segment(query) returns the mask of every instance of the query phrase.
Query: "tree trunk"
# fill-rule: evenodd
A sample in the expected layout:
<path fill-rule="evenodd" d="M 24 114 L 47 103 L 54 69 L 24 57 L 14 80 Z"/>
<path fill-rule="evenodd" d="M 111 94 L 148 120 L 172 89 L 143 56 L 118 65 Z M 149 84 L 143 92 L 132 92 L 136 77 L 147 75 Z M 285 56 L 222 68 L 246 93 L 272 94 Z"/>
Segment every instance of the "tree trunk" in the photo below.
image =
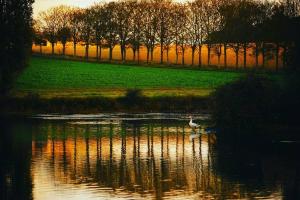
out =
<path fill-rule="evenodd" d="M 42 44 L 40 44 L 40 53 L 42 56 Z"/>
<path fill-rule="evenodd" d="M 255 45 L 255 56 L 256 68 L 258 68 L 258 64 L 259 52 L 259 45 L 257 42 Z"/>
<path fill-rule="evenodd" d="M 85 57 L 87 61 L 89 58 L 89 44 L 86 44 L 85 51 Z"/>
<path fill-rule="evenodd" d="M 182 48 L 182 64 L 184 67 L 184 62 L 185 62 L 184 58 L 185 52 L 184 48 Z"/>
<path fill-rule="evenodd" d="M 199 58 L 198 56 L 199 61 L 198 65 L 200 66 L 198 67 L 202 67 L 202 58 L 201 60 L 202 52 L 202 45 L 200 45 L 198 46 L 199 50 L 199 56 L 198 54 Z"/>
<path fill-rule="evenodd" d="M 137 48 L 137 52 L 138 56 L 137 54 L 138 60 L 138 65 L 140 61 L 140 47 Z"/>
<path fill-rule="evenodd" d="M 195 48 L 193 46 L 192 51 L 192 66 L 194 66 L 194 60 Z"/>
<path fill-rule="evenodd" d="M 278 71 L 279 67 L 279 45 L 277 41 L 276 46 L 276 56 L 275 54 L 276 58 L 276 71 Z"/>
<path fill-rule="evenodd" d="M 163 40 L 161 40 L 160 47 L 160 52 L 161 56 L 160 57 L 160 63 L 163 64 Z"/>
<path fill-rule="evenodd" d="M 123 61 L 123 51 L 124 53 L 123 48 L 122 42 L 120 46 L 121 50 L 121 61 Z"/>
<path fill-rule="evenodd" d="M 286 44 L 283 44 L 283 66 L 285 69 L 287 62 L 287 57 L 286 59 L 287 55 L 287 49 Z"/>
<path fill-rule="evenodd" d="M 100 42 L 99 49 L 99 60 L 103 59 L 102 58 L 102 47 Z"/>
<path fill-rule="evenodd" d="M 147 47 L 147 65 L 149 62 L 150 49 L 151 48 Z"/>
<path fill-rule="evenodd" d="M 208 55 L 207 59 L 207 63 L 209 67 L 210 65 L 210 55 L 211 47 L 209 43 L 207 46 L 208 52 L 207 57 Z"/>
<path fill-rule="evenodd" d="M 262 45 L 262 66 L 264 69 L 265 65 L 265 42 L 263 42 Z"/>
<path fill-rule="evenodd" d="M 62 43 L 63 47 L 63 56 L 65 56 L 65 49 L 66 43 Z"/>
<path fill-rule="evenodd" d="M 167 49 L 166 55 L 167 53 L 167 64 L 169 64 L 169 46 Z"/>
<path fill-rule="evenodd" d="M 236 56 L 236 69 L 238 69 L 239 60 L 238 57 L 238 51 L 235 52 Z"/>
<path fill-rule="evenodd" d="M 218 44 L 219 51 L 218 56 L 218 68 L 220 68 L 220 62 L 222 51 L 222 45 L 220 44 Z"/>
<path fill-rule="evenodd" d="M 54 55 L 54 42 L 51 43 L 52 49 L 52 55 Z"/>
<path fill-rule="evenodd" d="M 136 59 L 136 49 L 133 49 L 133 61 L 137 60 Z"/>
<path fill-rule="evenodd" d="M 178 64 L 178 46 L 177 42 L 175 47 L 176 55 L 176 64 Z"/>
<path fill-rule="evenodd" d="M 245 42 L 243 46 L 244 50 L 243 48 L 244 58 L 244 68 L 246 68 L 247 60 L 246 61 L 247 57 L 247 45 Z"/>
<path fill-rule="evenodd" d="M 111 45 L 110 44 L 109 51 L 109 60 L 112 61 L 112 53 L 113 49 Z"/>
<path fill-rule="evenodd" d="M 227 68 L 227 45 L 228 44 L 224 43 L 224 67 Z"/>
<path fill-rule="evenodd" d="M 99 59 L 98 54 L 99 56 L 99 44 L 97 42 L 96 47 L 96 58 L 97 62 Z"/>
<path fill-rule="evenodd" d="M 151 47 L 151 64 L 153 61 L 153 57 L 154 49 L 155 48 Z"/>
<path fill-rule="evenodd" d="M 124 61 L 126 61 L 126 47 L 124 45 Z"/>
<path fill-rule="evenodd" d="M 73 54 L 75 58 L 76 56 L 76 47 L 77 43 L 75 42 L 73 42 Z"/>

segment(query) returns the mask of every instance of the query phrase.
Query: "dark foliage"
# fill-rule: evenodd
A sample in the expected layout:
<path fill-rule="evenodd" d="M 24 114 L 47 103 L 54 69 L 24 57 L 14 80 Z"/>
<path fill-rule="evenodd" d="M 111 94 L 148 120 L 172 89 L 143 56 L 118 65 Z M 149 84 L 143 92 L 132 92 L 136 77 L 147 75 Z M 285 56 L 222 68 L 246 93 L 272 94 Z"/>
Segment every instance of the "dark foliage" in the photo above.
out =
<path fill-rule="evenodd" d="M 32 8 L 33 0 L 1 0 L 0 7 L 1 12 L 0 13 L 0 59 L 0 90 L 1 94 L 6 93 L 11 85 L 14 78 L 16 74 L 22 70 L 26 65 L 28 60 L 28 56 L 30 52 L 32 41 L 31 43 L 32 27 Z"/>
<path fill-rule="evenodd" d="M 278 103 L 280 95 L 279 90 L 279 86 L 272 81 L 262 76 L 250 74 L 245 77 L 231 84 L 226 85 L 216 91 L 215 96 L 215 101 L 214 118 L 217 124 L 217 126 L 225 132 L 230 132 L 236 134 L 241 132 L 245 135 L 241 137 L 247 137 L 246 133 L 254 134 L 263 126 L 267 123 L 272 122 L 277 119 L 279 114 L 276 105 Z"/>
<path fill-rule="evenodd" d="M 298 116 L 300 111 L 300 85 L 299 74 L 297 73 L 292 74 L 289 72 L 285 74 L 281 85 L 278 85 L 274 80 L 270 80 L 262 76 L 250 74 L 236 82 L 227 85 L 217 90 L 214 97 L 215 101 L 213 116 L 217 126 L 220 130 L 218 133 L 220 141 L 227 141 L 235 144 L 246 143 L 256 144 L 262 142 L 273 140 L 288 140 L 299 139 L 300 135 L 296 133 L 299 132 Z"/>

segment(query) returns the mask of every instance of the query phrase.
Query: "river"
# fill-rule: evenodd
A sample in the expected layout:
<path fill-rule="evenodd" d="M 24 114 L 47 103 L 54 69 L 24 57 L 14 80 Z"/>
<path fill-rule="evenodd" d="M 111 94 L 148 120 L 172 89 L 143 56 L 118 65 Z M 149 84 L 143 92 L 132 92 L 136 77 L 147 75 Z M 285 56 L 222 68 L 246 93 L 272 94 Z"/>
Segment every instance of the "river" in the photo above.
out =
<path fill-rule="evenodd" d="M 194 121 L 204 127 L 197 131 L 198 137 L 191 137 L 192 131 L 188 125 L 188 114 L 167 114 L 159 113 L 137 114 L 116 113 L 114 114 L 79 115 L 39 115 L 23 118 L 2 118 L 0 137 L 0 154 L 1 158 L 0 173 L 0 199 L 32 199 L 36 200 L 81 199 L 298 199 L 300 194 L 299 173 L 300 160 L 298 154 L 300 147 L 299 141 L 282 141 L 266 145 L 264 151 L 257 150 L 255 146 L 250 149 L 236 149 L 232 146 L 218 145 L 218 138 L 214 132 L 206 128 L 209 124 L 209 116 L 202 114 L 193 114 Z"/>

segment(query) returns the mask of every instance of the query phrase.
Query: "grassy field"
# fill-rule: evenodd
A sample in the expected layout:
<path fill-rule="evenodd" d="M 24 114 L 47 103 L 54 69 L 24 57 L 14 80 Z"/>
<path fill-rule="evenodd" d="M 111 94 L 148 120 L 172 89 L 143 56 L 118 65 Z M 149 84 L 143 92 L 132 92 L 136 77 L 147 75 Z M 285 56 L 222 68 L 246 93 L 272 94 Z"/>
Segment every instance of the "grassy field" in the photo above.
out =
<path fill-rule="evenodd" d="M 89 63 L 72 61 L 44 58 L 33 57 L 28 68 L 19 76 L 12 91 L 12 95 L 17 96 L 24 96 L 30 93 L 38 94 L 42 97 L 46 98 L 59 97 L 78 97 L 97 96 L 118 97 L 124 95 L 127 89 L 132 88 L 141 89 L 145 96 L 185 96 L 189 95 L 200 96 L 207 96 L 216 88 L 234 80 L 241 76 L 240 72 L 208 71 L 180 69 L 160 68 L 144 66 L 135 66 L 111 64 L 105 64 Z"/>

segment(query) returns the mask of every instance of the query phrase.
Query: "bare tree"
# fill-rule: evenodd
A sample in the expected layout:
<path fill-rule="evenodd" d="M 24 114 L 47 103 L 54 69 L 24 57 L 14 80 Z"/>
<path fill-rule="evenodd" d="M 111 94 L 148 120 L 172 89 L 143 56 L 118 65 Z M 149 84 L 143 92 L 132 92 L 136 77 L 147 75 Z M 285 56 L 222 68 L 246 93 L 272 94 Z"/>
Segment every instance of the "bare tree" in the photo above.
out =
<path fill-rule="evenodd" d="M 142 29 L 143 35 L 143 42 L 147 49 L 147 64 L 149 61 L 149 57 L 151 54 L 151 61 L 153 61 L 153 53 L 155 45 L 155 38 L 157 30 L 158 24 L 158 19 L 156 13 L 155 7 L 153 5 L 155 4 L 152 2 L 146 2 L 144 6 L 144 15 L 143 19 L 144 21 Z"/>
<path fill-rule="evenodd" d="M 89 57 L 89 47 L 91 43 L 92 38 L 92 34 L 93 16 L 91 10 L 91 9 L 87 8 L 89 9 L 85 9 L 83 12 L 81 20 L 82 20 L 82 25 L 80 28 L 80 37 L 83 42 L 84 42 L 85 48 L 85 57 L 88 61 Z"/>
<path fill-rule="evenodd" d="M 42 54 L 42 47 L 46 42 L 43 37 L 44 37 L 43 32 L 41 25 L 41 22 L 37 20 L 34 20 L 33 23 L 33 27 L 34 35 L 33 40 L 36 45 L 39 45 L 40 50 L 40 54 Z"/>
<path fill-rule="evenodd" d="M 77 44 L 80 39 L 80 32 L 83 22 L 82 18 L 83 13 L 83 9 L 77 8 L 71 8 L 70 12 L 69 10 L 69 15 L 68 19 L 70 20 L 70 29 L 73 45 L 73 54 L 75 58 L 76 56 L 76 52 Z"/>
<path fill-rule="evenodd" d="M 207 47 L 208 52 L 207 57 L 207 63 L 209 67 L 210 65 L 210 59 L 211 55 L 212 41 L 210 37 L 211 33 L 215 32 L 216 31 L 220 28 L 220 15 L 218 11 L 221 1 L 217 0 L 206 0 L 208 1 L 203 1 L 203 15 L 201 16 L 202 18 L 203 23 L 204 31 Z"/>
<path fill-rule="evenodd" d="M 57 36 L 59 28 L 59 13 L 56 7 L 52 8 L 51 8 L 48 10 L 40 13 L 38 19 L 41 23 L 41 25 L 45 39 L 47 39 L 51 44 L 52 50 L 52 54 L 54 54 L 54 46 L 57 41 L 58 36 Z"/>
<path fill-rule="evenodd" d="M 220 61 L 222 53 L 222 47 L 223 45 L 219 43 L 220 44 L 214 44 L 213 47 L 213 51 L 216 56 L 217 54 L 218 60 L 218 67 L 220 67 Z"/>
<path fill-rule="evenodd" d="M 157 34 L 157 38 L 160 45 L 160 62 L 162 65 L 163 61 L 163 56 L 164 46 L 168 31 L 169 28 L 170 30 L 170 24 L 171 20 L 170 13 L 171 2 L 167 0 L 162 0 L 164 1 L 156 2 L 155 1 L 154 7 L 155 5 L 157 16 L 158 21 Z"/>
<path fill-rule="evenodd" d="M 109 49 L 109 59 L 111 62 L 112 58 L 112 55 L 113 49 L 118 42 L 119 37 L 118 39 L 117 28 L 116 29 L 117 25 L 116 19 L 117 19 L 115 8 L 118 6 L 116 2 L 111 2 L 109 3 L 104 5 L 104 13 L 103 17 L 105 29 L 105 33 L 104 38 Z"/>
<path fill-rule="evenodd" d="M 116 3 L 118 4 L 115 9 L 116 15 L 116 25 L 117 25 L 116 29 L 119 39 L 119 41 L 121 49 L 121 57 L 122 61 L 125 61 L 126 57 L 126 47 L 129 41 L 130 27 L 129 29 L 130 26 L 133 9 L 132 5 L 131 7 L 131 2 L 127 1 L 123 1 Z"/>
<path fill-rule="evenodd" d="M 202 64 L 201 53 L 202 55 L 203 35 L 203 20 L 202 22 L 203 16 L 203 1 L 201 0 L 197 0 L 189 3 L 188 2 L 190 11 L 189 17 L 190 29 L 190 44 L 192 51 L 192 65 L 194 65 L 194 58 L 195 52 L 198 48 L 198 54 L 199 52 L 198 59 L 198 64 L 200 68 Z"/>
<path fill-rule="evenodd" d="M 237 42 L 235 43 L 231 43 L 227 45 L 231 48 L 232 48 L 235 54 L 235 62 L 236 60 L 235 65 L 236 69 L 238 69 L 239 65 L 239 54 L 241 50 L 243 47 L 243 43 Z"/>
<path fill-rule="evenodd" d="M 96 45 L 96 58 L 97 60 L 101 60 L 102 45 L 105 33 L 105 25 L 104 18 L 105 20 L 104 12 L 104 8 L 102 4 L 97 4 L 92 7 L 91 8 L 91 13 L 93 21 L 92 27 L 93 29 L 93 33 L 94 37 L 93 38 Z"/>
<path fill-rule="evenodd" d="M 177 28 L 176 29 L 176 42 L 178 42 L 182 55 L 182 65 L 186 64 L 185 63 L 184 57 L 185 55 L 185 51 L 189 46 L 189 31 L 188 12 L 187 5 L 185 4 L 181 4 L 177 7 L 176 12 L 176 19 L 177 17 L 176 24 Z M 177 46 L 175 47 L 177 48 Z M 175 50 L 177 51 L 177 49 Z"/>
<path fill-rule="evenodd" d="M 57 31 L 58 41 L 62 42 L 63 50 L 62 52 L 64 56 L 65 54 L 66 44 L 68 40 L 69 40 L 71 36 L 70 21 L 70 14 L 71 8 L 67 6 L 62 6 L 64 5 L 57 7 L 54 8 L 57 10 L 58 16 L 58 33 Z"/>
<path fill-rule="evenodd" d="M 145 2 L 131 2 L 130 6 L 132 7 L 132 14 L 129 28 L 130 32 L 129 37 L 129 46 L 132 48 L 133 52 L 133 59 L 135 62 L 136 58 L 136 53 L 138 54 L 137 56 L 138 64 L 139 62 L 140 52 L 141 42 L 143 35 L 142 36 L 143 18 L 144 13 L 143 11 L 145 4 Z"/>

